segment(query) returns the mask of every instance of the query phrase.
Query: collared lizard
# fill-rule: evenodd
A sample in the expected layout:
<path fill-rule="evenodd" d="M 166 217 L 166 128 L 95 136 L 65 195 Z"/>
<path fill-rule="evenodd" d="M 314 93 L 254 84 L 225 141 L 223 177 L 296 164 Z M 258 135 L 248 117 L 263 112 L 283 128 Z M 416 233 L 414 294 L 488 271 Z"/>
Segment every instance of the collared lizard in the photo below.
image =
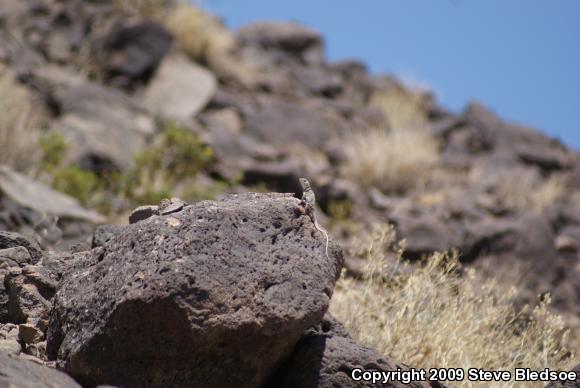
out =
<path fill-rule="evenodd" d="M 327 258 L 329 258 L 328 251 L 329 243 L 329 239 L 328 232 L 318 224 L 315 214 L 315 210 L 316 198 L 314 193 L 309 182 L 306 178 L 299 178 L 300 183 L 303 191 L 301 200 L 307 213 L 311 219 L 314 224 L 315 228 L 325 235 L 326 239 L 326 244 L 325 251 Z"/>

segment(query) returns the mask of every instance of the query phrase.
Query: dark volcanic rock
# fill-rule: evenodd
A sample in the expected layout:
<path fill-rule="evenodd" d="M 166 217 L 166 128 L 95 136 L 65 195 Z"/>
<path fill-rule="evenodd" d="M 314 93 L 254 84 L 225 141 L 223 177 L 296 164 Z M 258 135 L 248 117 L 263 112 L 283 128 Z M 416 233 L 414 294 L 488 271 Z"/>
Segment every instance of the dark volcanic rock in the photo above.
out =
<path fill-rule="evenodd" d="M 172 35 L 161 25 L 149 20 L 141 20 L 122 24 L 116 24 L 103 39 L 96 42 L 95 49 L 98 57 L 103 57 L 104 67 L 110 77 L 120 86 L 129 86 L 132 82 L 145 80 L 150 76 L 172 45 Z"/>
<path fill-rule="evenodd" d="M 166 216 L 156 215 L 127 227 L 105 246 L 88 253 L 84 264 L 79 260 L 76 270 L 67 274 L 55 298 L 49 326 L 47 350 L 50 359 L 58 359 L 58 366 L 86 385 L 109 384 L 157 387 L 225 386 L 250 387 L 260 386 L 292 348 L 306 328 L 318 322 L 326 312 L 331 294 L 342 264 L 342 254 L 335 244 L 331 246 L 329 259 L 325 256 L 325 237 L 316 231 L 308 216 L 303 214 L 298 200 L 287 194 L 247 194 L 228 197 L 219 202 L 203 201 Z"/>
<path fill-rule="evenodd" d="M 33 239 L 14 232 L 0 231 L 0 249 L 3 249 L 17 247 L 24 247 L 29 253 L 32 260 L 29 264 L 33 264 L 39 261 L 42 256 L 42 251 L 38 243 Z"/>
<path fill-rule="evenodd" d="M 43 184 L 25 175 L 16 172 L 5 166 L 0 166 L 0 198 L 9 199 L 13 203 L 12 207 L 24 208 L 37 214 L 37 218 L 41 215 L 47 215 L 56 216 L 63 220 L 80 221 L 90 223 L 100 223 L 104 221 L 104 217 L 93 211 L 87 210 L 82 207 L 77 200 L 60 192 L 58 192 Z M 37 251 L 39 245 L 29 241 L 24 245 L 30 252 L 32 257 L 36 262 L 41 255 Z M 1 241 L 6 241 L 4 235 L 0 233 L 0 249 L 10 247 Z M 24 244 L 24 242 L 20 242 L 17 244 Z"/>
<path fill-rule="evenodd" d="M 282 52 L 296 57 L 307 63 L 321 63 L 324 57 L 322 37 L 317 32 L 296 23 L 288 22 L 262 22 L 249 25 L 244 27 L 239 30 L 237 38 L 239 43 L 243 46 L 252 46 Z"/>
<path fill-rule="evenodd" d="M 436 381 L 431 384 L 416 382 L 405 384 L 398 382 L 376 383 L 352 380 L 351 373 L 355 369 L 382 371 L 395 371 L 399 368 L 403 370 L 409 370 L 407 366 L 386 359 L 376 351 L 355 342 L 348 334 L 344 327 L 328 313 L 321 322 L 307 331 L 301 338 L 291 355 L 269 383 L 266 388 L 309 388 L 388 387 L 392 388 L 415 387 L 441 387 Z"/>
<path fill-rule="evenodd" d="M 62 115 L 54 124 L 54 128 L 75 146 L 69 153 L 68 157 L 75 160 L 82 168 L 94 170 L 96 172 L 109 172 L 113 170 L 128 168 L 133 162 L 133 155 L 145 147 L 147 137 L 153 134 L 155 130 L 155 123 L 143 106 L 119 90 L 94 83 L 84 82 L 57 93 L 55 97 L 60 107 Z"/>
<path fill-rule="evenodd" d="M 347 126 L 338 116 L 327 113 L 316 107 L 279 100 L 268 99 L 264 101 L 256 113 L 248 116 L 245 125 L 247 132 L 262 141 L 275 144 L 286 144 L 290 142 L 299 142 L 314 147 L 320 147 L 328 140 L 347 130 Z"/>
<path fill-rule="evenodd" d="M 21 388 L 33 387 L 36 388 L 82 388 L 74 380 L 65 374 L 48 367 L 38 365 L 33 362 L 0 352 L 0 387 Z"/>
<path fill-rule="evenodd" d="M 213 73 L 194 63 L 184 54 L 175 54 L 166 56 L 144 92 L 144 103 L 150 111 L 164 118 L 188 122 L 204 108 L 215 94 L 217 85 L 217 81 Z"/>
<path fill-rule="evenodd" d="M 561 144 L 530 128 L 503 121 L 495 114 L 479 103 L 471 103 L 467 108 L 463 117 L 467 123 L 466 129 L 472 131 L 475 127 L 478 138 L 475 143 L 481 143 L 481 146 L 477 146 L 477 151 L 484 150 L 489 153 L 490 163 L 497 165 L 506 165 L 523 163 L 535 166 L 546 172 L 567 169 L 573 166 L 574 158 L 571 152 L 565 149 Z M 473 144 L 473 142 L 466 141 L 465 144 Z M 475 137 L 471 134 L 470 138 Z"/>
<path fill-rule="evenodd" d="M 122 232 L 122 226 L 117 225 L 105 224 L 107 225 L 101 225 L 97 227 L 93 235 L 91 248 L 100 247 L 105 245 L 109 241 Z"/>
<path fill-rule="evenodd" d="M 31 266 L 30 265 L 21 269 L 16 267 L 11 268 L 5 276 L 4 283 L 9 296 L 8 305 L 8 318 L 10 322 L 17 323 L 23 323 L 29 321 L 45 330 L 47 325 L 49 312 L 52 306 L 50 302 L 56 291 L 57 284 L 50 271 L 41 266 Z"/>

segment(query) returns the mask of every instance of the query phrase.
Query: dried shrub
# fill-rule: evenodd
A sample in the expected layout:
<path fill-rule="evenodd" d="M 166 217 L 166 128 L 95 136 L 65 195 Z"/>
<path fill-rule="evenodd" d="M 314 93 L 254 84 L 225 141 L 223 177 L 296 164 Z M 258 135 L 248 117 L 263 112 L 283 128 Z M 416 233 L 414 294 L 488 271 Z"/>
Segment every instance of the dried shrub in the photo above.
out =
<path fill-rule="evenodd" d="M 353 254 L 365 257 L 367 262 L 362 283 L 343 276 L 339 282 L 331 303 L 331 312 L 346 325 L 352 335 L 364 344 L 374 347 L 384 354 L 419 368 L 482 368 L 490 370 L 512 370 L 518 366 L 540 371 L 547 368 L 558 370 L 569 367 L 573 356 L 567 348 L 569 332 L 560 317 L 553 314 L 549 309 L 550 299 L 546 296 L 537 306 L 517 311 L 513 303 L 518 291 L 513 288 L 507 294 L 492 281 L 482 284 L 476 278 L 474 271 L 468 270 L 462 273 L 456 254 L 435 254 L 419 266 L 413 266 L 400 259 L 405 245 L 394 244 L 395 234 L 391 227 L 379 226 L 365 240 L 358 242 Z M 454 387 L 489 387 L 489 383 L 465 381 L 453 382 Z M 395 252 L 396 259 L 389 261 L 384 258 L 387 251 Z M 511 381 L 494 386 L 511 387 L 515 383 Z"/>
<path fill-rule="evenodd" d="M 193 60 L 200 63 L 209 64 L 225 55 L 232 49 L 234 40 L 232 35 L 214 16 L 210 15 L 195 7 L 185 5 L 181 5 L 174 8 L 167 17 L 165 24 L 175 37 L 179 45 L 189 56 Z"/>
<path fill-rule="evenodd" d="M 439 160 L 439 155 L 437 142 L 430 134 L 423 130 L 415 129 L 386 131 L 382 129 L 373 129 L 353 134 L 347 141 L 346 146 L 348 160 L 343 167 L 342 172 L 344 176 L 357 182 L 365 187 L 374 186 L 385 192 L 403 192 L 415 186 L 422 181 Z"/>
<path fill-rule="evenodd" d="M 0 164 L 5 164 L 18 171 L 28 172 L 35 169 L 39 161 L 37 143 L 41 133 L 42 110 L 35 106 L 26 88 L 17 83 L 9 72 L 3 72 L 1 64 L 0 65 Z"/>
<path fill-rule="evenodd" d="M 510 169 L 496 169 L 493 171 L 486 171 L 481 169 L 477 169 L 472 172 L 471 177 L 472 182 L 486 186 L 487 190 L 493 192 L 501 202 L 505 206 L 512 209 L 521 210 L 531 210 L 540 212 L 549 206 L 552 205 L 562 198 L 566 190 L 566 186 L 564 181 L 561 177 L 554 175 L 547 178 L 542 178 L 537 171 L 527 168 L 514 168 Z"/>

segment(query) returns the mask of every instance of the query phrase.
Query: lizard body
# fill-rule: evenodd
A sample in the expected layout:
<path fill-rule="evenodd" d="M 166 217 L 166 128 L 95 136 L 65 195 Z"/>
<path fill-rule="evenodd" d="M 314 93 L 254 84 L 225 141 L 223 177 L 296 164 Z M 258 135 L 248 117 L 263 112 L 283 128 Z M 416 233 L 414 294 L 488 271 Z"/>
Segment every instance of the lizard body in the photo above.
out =
<path fill-rule="evenodd" d="M 329 239 L 328 232 L 318 224 L 315 214 L 315 210 L 316 198 L 314 193 L 308 180 L 304 178 L 299 178 L 300 183 L 302 187 L 303 192 L 301 200 L 313 222 L 316 229 L 325 235 L 326 241 L 325 251 L 327 258 L 329 258 L 328 251 L 329 243 Z"/>

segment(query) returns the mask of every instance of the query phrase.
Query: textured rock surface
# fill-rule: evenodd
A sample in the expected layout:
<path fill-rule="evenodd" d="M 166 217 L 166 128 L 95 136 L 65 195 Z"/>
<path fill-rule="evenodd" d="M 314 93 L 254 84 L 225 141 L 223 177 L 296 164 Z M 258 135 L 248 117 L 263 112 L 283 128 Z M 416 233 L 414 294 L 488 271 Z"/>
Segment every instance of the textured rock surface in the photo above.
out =
<path fill-rule="evenodd" d="M 62 116 L 55 122 L 54 127 L 76 146 L 70 152 L 70 157 L 77 161 L 82 167 L 96 171 L 128 168 L 133 162 L 133 154 L 146 146 L 147 137 L 154 133 L 155 127 L 153 120 L 142 106 L 119 90 L 88 82 L 84 82 L 79 85 L 75 85 L 56 95 L 61 110 Z"/>
<path fill-rule="evenodd" d="M 286 144 L 290 142 L 302 143 L 314 147 L 322 146 L 328 139 L 346 130 L 346 125 L 336 115 L 328 114 L 314 106 L 307 106 L 282 100 L 264 99 L 256 113 L 248 116 L 246 123 L 246 129 L 248 133 L 254 136 L 259 140 L 273 144 Z"/>
<path fill-rule="evenodd" d="M 22 255 L 18 254 L 19 250 L 0 251 L 0 261 L 5 261 L 7 264 L 9 259 L 13 262 L 34 264 L 39 261 L 42 256 L 42 250 L 36 241 L 29 237 L 13 232 L 0 231 L 0 249 L 3 250 L 5 249 L 22 247 L 27 251 L 30 257 L 30 261 L 26 261 L 26 257 L 22 258 Z M 1 259 L 5 256 L 6 260 Z"/>
<path fill-rule="evenodd" d="M 0 192 L 7 196 L 20 205 L 34 210 L 44 214 L 48 214 L 61 217 L 97 223 L 104 221 L 104 218 L 95 212 L 82 208 L 76 200 L 66 195 L 55 191 L 44 185 L 14 171 L 4 166 L 0 166 Z"/>
<path fill-rule="evenodd" d="M 96 57 L 100 59 L 101 64 L 108 75 L 116 85 L 125 87 L 132 86 L 133 82 L 146 80 L 153 72 L 172 44 L 172 36 L 164 27 L 155 22 L 148 20 L 138 20 L 114 25 L 103 38 L 98 40 L 95 45 Z"/>
<path fill-rule="evenodd" d="M 0 350 L 0 387 L 13 388 L 26 388 L 30 387 L 39 388 L 82 388 L 71 378 L 63 373 L 48 367 L 38 365 L 32 362 L 4 353 Z"/>
<path fill-rule="evenodd" d="M 306 328 L 318 322 L 326 312 L 331 294 L 342 264 L 341 251 L 331 244 L 330 259 L 325 256 L 325 239 L 314 227 L 309 218 L 301 213 L 298 200 L 287 194 L 248 194 L 228 197 L 220 202 L 201 202 L 166 216 L 154 216 L 127 227 L 100 250 L 93 250 L 66 279 L 56 296 L 48 333 L 48 356 L 58 360 L 59 366 L 84 384 L 106 383 L 133 386 L 157 386 L 252 387 L 260 385 L 289 351 Z"/>
<path fill-rule="evenodd" d="M 52 307 L 51 300 L 56 291 L 57 283 L 52 273 L 47 268 L 40 266 L 29 266 L 23 268 L 13 267 L 6 273 L 4 283 L 9 296 L 8 303 L 8 320 L 13 323 L 21 323 L 30 322 L 45 332 L 47 325 L 49 312 Z"/>
<path fill-rule="evenodd" d="M 169 55 L 164 60 L 145 92 L 144 103 L 153 112 L 167 118 L 177 119 L 186 122 L 191 119 L 204 108 L 216 92 L 217 82 L 214 75 L 209 71 L 193 63 L 185 55 Z"/>
<path fill-rule="evenodd" d="M 305 388 L 388 387 L 392 388 L 415 387 L 441 387 L 436 381 L 430 384 L 418 382 L 407 384 L 391 382 L 385 384 L 360 381 L 354 381 L 351 377 L 351 372 L 357 368 L 365 370 L 388 371 L 395 371 L 399 368 L 403 370 L 410 368 L 387 359 L 374 350 L 357 343 L 350 337 L 344 327 L 328 313 L 320 323 L 306 331 L 284 364 L 268 384 L 266 388 L 289 388 L 298 387 Z"/>

